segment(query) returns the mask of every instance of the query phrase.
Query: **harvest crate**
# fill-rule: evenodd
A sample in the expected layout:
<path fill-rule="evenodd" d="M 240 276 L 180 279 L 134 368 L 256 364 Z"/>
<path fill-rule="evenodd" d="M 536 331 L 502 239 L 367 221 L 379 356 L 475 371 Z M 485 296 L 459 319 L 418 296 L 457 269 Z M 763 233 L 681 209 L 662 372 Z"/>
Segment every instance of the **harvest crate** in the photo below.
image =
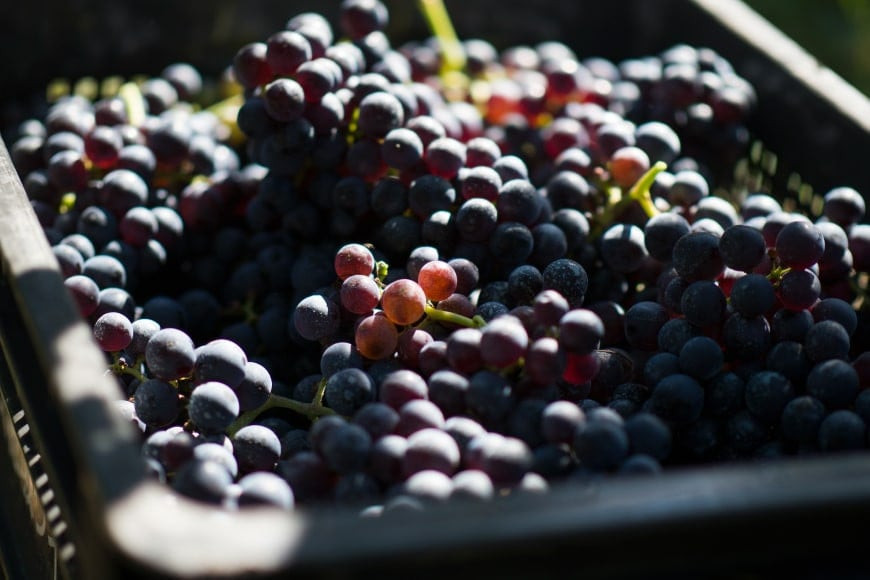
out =
<path fill-rule="evenodd" d="M 870 516 L 870 454 L 859 454 L 773 463 L 728 465 L 671 471 L 655 479 L 610 479 L 553 489 L 549 494 L 368 520 L 340 511 L 290 514 L 266 509 L 227 514 L 184 499 L 145 478 L 135 434 L 114 409 L 115 381 L 102 373 L 103 359 L 65 290 L 56 264 L 3 145 L 0 141 L 0 348 L 0 436 L 4 443 L 0 461 L 0 548 L 3 570 L 8 578 L 94 578 L 311 575 L 337 577 L 424 577 L 474 573 L 488 577 L 530 577 L 543 571 L 602 576 L 731 576 L 744 573 L 861 574 L 870 571 L 863 535 L 854 530 Z M 722 53 L 757 89 L 760 105 L 749 127 L 761 142 L 749 164 L 763 166 L 758 178 L 772 183 L 778 195 L 807 195 L 806 182 L 821 192 L 840 184 L 870 192 L 865 156 L 870 144 L 870 102 L 736 0 L 628 0 L 608 2 L 529 2 L 466 0 L 447 3 L 461 36 L 489 38 L 500 46 L 560 38 L 584 55 L 602 55 L 617 59 L 656 52 L 679 42 L 709 46 Z M 325 10 L 313 2 L 246 4 L 242 15 L 230 2 L 150 3 L 90 3 L 94 15 L 110 11 L 124 23 L 144 23 L 127 45 L 113 44 L 116 26 L 99 35 L 92 18 L 76 29 L 63 20 L 64 34 L 33 62 L 6 59 L 0 67 L 0 78 L 13 79 L 8 99 L 43 87 L 51 77 L 116 72 L 142 73 L 184 57 L 214 73 L 244 41 L 264 38 L 289 16 L 286 11 Z M 391 37 L 420 37 L 425 30 L 411 3 L 392 2 Z M 44 9 L 38 1 L 11 6 L 11 23 Z M 20 49 L 34 43 L 23 31 L 0 38 Z M 88 47 L 73 54 L 62 49 L 66 45 Z M 179 25 L 196 16 L 196 27 Z"/>

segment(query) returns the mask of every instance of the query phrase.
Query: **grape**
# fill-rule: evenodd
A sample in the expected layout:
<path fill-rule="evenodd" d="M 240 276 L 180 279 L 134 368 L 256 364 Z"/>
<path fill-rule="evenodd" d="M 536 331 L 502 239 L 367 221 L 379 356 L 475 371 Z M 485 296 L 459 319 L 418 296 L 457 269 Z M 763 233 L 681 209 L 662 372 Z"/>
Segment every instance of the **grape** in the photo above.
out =
<path fill-rule="evenodd" d="M 354 274 L 344 279 L 340 291 L 340 298 L 342 306 L 354 314 L 366 314 L 371 312 L 378 304 L 380 300 L 380 289 L 377 284 L 371 277 L 366 275 Z"/>
<path fill-rule="evenodd" d="M 240 429 L 232 438 L 234 455 L 237 461 L 240 473 L 245 474 L 257 471 L 272 471 L 281 455 L 281 444 L 277 436 L 272 430 L 261 425 L 249 425 Z"/>
<path fill-rule="evenodd" d="M 96 282 L 101 289 L 112 287 L 119 288 L 124 288 L 127 284 L 127 272 L 125 267 L 118 259 L 108 255 L 97 255 L 93 257 L 85 260 L 82 267 L 82 274 L 90 278 Z"/>
<path fill-rule="evenodd" d="M 353 417 L 353 422 L 359 425 L 365 429 L 371 437 L 372 441 L 376 441 L 385 436 L 393 432 L 398 423 L 399 416 L 396 410 L 392 407 L 386 404 L 379 402 L 371 402 L 366 404 L 357 411 Z"/>
<path fill-rule="evenodd" d="M 619 149 L 614 152 L 610 159 L 609 165 L 611 176 L 615 183 L 622 188 L 628 188 L 634 185 L 640 178 L 650 168 L 650 159 L 644 150 L 633 146 L 627 146 Z"/>
<path fill-rule="evenodd" d="M 726 299 L 723 292 L 716 283 L 710 281 L 702 280 L 690 284 L 683 293 L 681 299 L 681 311 L 690 323 L 699 327 L 710 327 L 719 323 L 724 317 L 726 309 Z"/>
<path fill-rule="evenodd" d="M 865 203 L 861 194 L 852 188 L 848 187 L 836 187 L 827 192 L 824 197 L 824 215 L 845 229 L 852 225 L 857 223 L 865 215 Z"/>
<path fill-rule="evenodd" d="M 817 262 L 823 255 L 825 246 L 822 234 L 810 222 L 799 220 L 785 225 L 776 237 L 776 247 L 777 257 L 783 265 L 798 270 L 810 267 Z"/>
<path fill-rule="evenodd" d="M 524 361 L 524 370 L 529 379 L 537 385 L 547 385 L 551 384 L 561 377 L 565 369 L 564 357 L 559 347 L 559 343 L 555 338 L 543 337 L 530 342 Z"/>
<path fill-rule="evenodd" d="M 605 333 L 604 325 L 599 316 L 590 310 L 581 308 L 570 310 L 559 319 L 559 345 L 569 352 L 584 354 L 591 352 L 598 347 Z"/>
<path fill-rule="evenodd" d="M 626 312 L 625 323 L 625 337 L 630 344 L 638 348 L 652 351 L 656 348 L 660 331 L 669 318 L 668 314 L 665 308 L 657 303 L 649 301 L 643 301 L 637 303 Z"/>
<path fill-rule="evenodd" d="M 258 408 L 267 402 L 272 391 L 273 385 L 272 378 L 267 369 L 257 362 L 249 361 L 244 365 L 244 375 L 242 380 L 234 389 L 239 401 L 240 411 L 243 412 Z"/>
<path fill-rule="evenodd" d="M 806 386 L 807 394 L 816 398 L 824 404 L 827 409 L 839 409 L 851 406 L 857 396 L 859 388 L 859 377 L 854 368 L 847 362 L 837 359 L 831 359 L 819 363 L 813 367 L 806 378 Z"/>
<path fill-rule="evenodd" d="M 204 433 L 212 434 L 223 432 L 239 415 L 239 402 L 234 392 L 227 385 L 213 381 L 203 383 L 194 388 L 190 396 L 188 408 L 190 419 L 195 426 Z"/>
<path fill-rule="evenodd" d="M 381 302 L 384 314 L 391 322 L 400 325 L 407 325 L 416 322 L 423 314 L 426 303 L 426 295 L 421 286 L 412 280 L 402 279 L 388 284 L 383 291 Z"/>
<path fill-rule="evenodd" d="M 819 428 L 818 440 L 819 446 L 823 451 L 843 451 L 863 448 L 865 443 L 866 426 L 862 418 L 850 410 L 838 410 L 833 412 L 824 419 Z"/>
<path fill-rule="evenodd" d="M 752 414 L 762 421 L 769 424 L 778 421 L 786 405 L 794 396 L 794 390 L 787 378 L 780 374 L 772 371 L 761 371 L 753 375 L 746 383 L 745 394 L 746 406 Z"/>
<path fill-rule="evenodd" d="M 679 365 L 682 372 L 698 380 L 703 381 L 710 379 L 718 373 L 723 363 L 723 354 L 718 344 L 713 340 L 704 336 L 690 338 L 683 346 L 679 355 Z"/>
<path fill-rule="evenodd" d="M 176 475 L 172 484 L 173 489 L 183 495 L 198 501 L 215 504 L 221 504 L 224 500 L 232 483 L 232 478 L 222 466 L 216 462 L 208 460 L 195 460 L 185 463 Z"/>
<path fill-rule="evenodd" d="M 384 483 L 395 483 L 401 480 L 403 458 L 407 447 L 407 439 L 398 435 L 388 434 L 374 442 L 371 449 L 369 466 L 368 471 L 378 480 Z"/>
<path fill-rule="evenodd" d="M 639 227 L 629 224 L 615 224 L 605 231 L 601 240 L 601 256 L 609 268 L 615 272 L 626 273 L 634 272 L 640 268 L 644 260 L 648 256 L 644 240 L 644 231 Z"/>
<path fill-rule="evenodd" d="M 790 341 L 783 341 L 775 344 L 769 351 L 765 360 L 765 368 L 782 374 L 797 387 L 803 387 L 812 366 L 801 343 Z"/>
<path fill-rule="evenodd" d="M 180 407 L 178 397 L 178 392 L 173 386 L 166 382 L 158 379 L 150 379 L 139 384 L 134 394 L 134 401 L 136 416 L 150 427 L 163 427 L 170 424 L 178 415 Z"/>
<path fill-rule="evenodd" d="M 550 289 L 555 290 L 568 300 L 570 307 L 578 307 L 582 305 L 589 283 L 588 275 L 582 265 L 568 258 L 564 258 L 553 261 L 542 272 L 545 290 Z"/>
<path fill-rule="evenodd" d="M 218 381 L 233 389 L 237 388 L 245 377 L 245 368 L 248 362 L 245 352 L 235 342 L 224 339 L 216 339 L 196 349 L 196 358 L 193 368 L 193 380 L 199 383 Z"/>
<path fill-rule="evenodd" d="M 512 316 L 506 315 L 495 319 L 485 326 L 481 334 L 480 345 L 481 358 L 484 364 L 498 368 L 506 368 L 517 362 L 525 353 L 528 346 L 528 336 L 520 320 Z"/>
<path fill-rule="evenodd" d="M 327 347 L 322 353 L 320 359 L 320 371 L 322 376 L 328 378 L 338 371 L 347 368 L 363 368 L 363 360 L 357 350 L 349 342 L 335 342 Z"/>
<path fill-rule="evenodd" d="M 487 501 L 493 498 L 495 494 L 495 490 L 492 481 L 485 472 L 477 470 L 464 470 L 455 474 L 452 479 L 452 488 L 450 499 L 481 501 Z"/>
<path fill-rule="evenodd" d="M 457 140 L 450 137 L 439 137 L 427 144 L 424 155 L 424 160 L 428 169 L 432 174 L 445 179 L 451 179 L 455 177 L 459 171 L 464 165 L 466 160 L 466 149 L 464 144 Z"/>
<path fill-rule="evenodd" d="M 402 405 L 399 409 L 399 420 L 396 427 L 396 434 L 407 437 L 414 433 L 423 429 L 430 428 L 441 429 L 445 423 L 445 418 L 441 410 L 433 403 L 424 399 L 413 399 Z"/>
<path fill-rule="evenodd" d="M 817 276 L 810 270 L 792 269 L 783 276 L 780 283 L 779 296 L 783 306 L 792 310 L 800 310 L 809 309 L 815 305 L 821 293 L 821 285 Z"/>
<path fill-rule="evenodd" d="M 458 280 L 455 270 L 447 263 L 439 260 L 435 260 L 427 263 L 420 269 L 417 278 L 418 283 L 429 300 L 436 301 L 444 300 L 453 294 L 456 290 Z"/>
<path fill-rule="evenodd" d="M 541 213 L 543 200 L 533 185 L 526 180 L 515 179 L 504 183 L 501 187 L 495 200 L 499 221 L 510 221 L 522 223 L 523 225 L 530 226 L 536 223 Z"/>
<path fill-rule="evenodd" d="M 462 328 L 451 334 L 446 341 L 446 360 L 453 369 L 464 374 L 470 374 L 475 372 L 483 366 L 482 349 L 482 332 L 475 328 Z"/>
<path fill-rule="evenodd" d="M 402 461 L 402 472 L 405 477 L 410 477 L 416 473 L 426 470 L 435 470 L 450 476 L 457 470 L 460 460 L 460 451 L 455 441 L 450 435 L 439 429 L 426 428 L 416 431 L 407 438 L 407 446 Z"/>
<path fill-rule="evenodd" d="M 451 209 L 456 197 L 455 189 L 449 181 L 439 176 L 427 174 L 420 177 L 412 182 L 408 192 L 408 203 L 411 210 L 420 218 L 424 218 L 437 211 Z"/>
<path fill-rule="evenodd" d="M 629 446 L 629 440 L 623 425 L 604 420 L 590 421 L 581 424 L 574 435 L 573 446 L 582 465 L 597 471 L 611 470 L 619 466 L 628 454 Z"/>
<path fill-rule="evenodd" d="M 850 341 L 848 335 L 843 326 L 833 320 L 825 320 L 813 324 L 806 333 L 804 344 L 808 357 L 815 363 L 833 359 L 847 359 Z"/>
<path fill-rule="evenodd" d="M 826 415 L 825 406 L 817 399 L 811 396 L 800 396 L 789 401 L 783 411 L 781 418 L 781 425 L 784 437 L 802 443 L 813 443 L 817 440 L 819 429 Z"/>
<path fill-rule="evenodd" d="M 311 59 L 312 53 L 310 44 L 304 36 L 294 31 L 285 30 L 276 33 L 269 37 L 266 44 L 267 48 L 265 57 L 268 67 L 274 75 L 281 76 L 292 75 L 301 64 Z"/>
<path fill-rule="evenodd" d="M 367 463 L 371 449 L 371 439 L 368 433 L 360 426 L 352 423 L 344 423 L 331 430 L 324 436 L 321 453 L 327 465 L 336 472 L 344 475 L 361 471 Z"/>
<path fill-rule="evenodd" d="M 482 242 L 488 240 L 497 224 L 497 209 L 493 204 L 483 198 L 472 198 L 467 200 L 461 205 L 456 214 L 456 228 L 460 237 L 469 242 Z"/>
<path fill-rule="evenodd" d="M 325 401 L 327 405 L 338 413 L 345 416 L 351 416 L 366 403 L 373 400 L 374 385 L 370 377 L 360 369 L 350 368 L 339 371 L 327 380 L 325 391 Z"/>
<path fill-rule="evenodd" d="M 334 263 L 335 273 L 343 280 L 353 275 L 370 275 L 375 265 L 375 260 L 370 250 L 363 245 L 354 243 L 343 246 L 336 253 Z"/>
<path fill-rule="evenodd" d="M 64 279 L 64 285 L 72 297 L 77 307 L 80 314 L 84 317 L 90 316 L 97 308 L 99 303 L 100 290 L 96 283 L 89 277 L 82 275 L 74 275 Z"/>
<path fill-rule="evenodd" d="M 133 331 L 132 324 L 128 318 L 122 314 L 115 312 L 109 312 L 99 317 L 94 324 L 93 332 L 95 340 L 102 350 L 109 352 L 117 352 L 123 350 L 129 345 L 133 338 Z"/>
<path fill-rule="evenodd" d="M 673 253 L 673 265 L 680 277 L 690 282 L 701 280 L 712 280 L 719 276 L 724 270 L 725 265 L 721 256 L 719 248 L 719 238 L 712 234 L 705 232 L 691 232 L 678 239 L 674 246 Z"/>
<path fill-rule="evenodd" d="M 685 218 L 675 213 L 661 213 L 649 219 L 643 229 L 643 241 L 646 249 L 652 257 L 662 262 L 669 262 L 672 257 L 674 245 L 683 236 L 689 233 L 690 227 Z M 631 229 L 629 233 L 635 233 Z"/>
<path fill-rule="evenodd" d="M 413 475 L 406 480 L 402 486 L 402 495 L 398 497 L 421 502 L 421 505 L 444 502 L 449 498 L 453 490 L 452 480 L 446 475 L 438 471 L 432 470 L 424 470 Z"/>
<path fill-rule="evenodd" d="M 674 374 L 662 379 L 654 389 L 649 400 L 649 410 L 663 420 L 679 424 L 688 424 L 698 419 L 703 409 L 704 401 L 704 391 L 695 379 L 685 374 Z"/>
<path fill-rule="evenodd" d="M 339 318 L 338 308 L 333 301 L 319 295 L 304 298 L 296 307 L 293 318 L 294 327 L 300 335 L 310 340 L 316 340 L 326 338 L 334 334 L 337 329 Z"/>
<path fill-rule="evenodd" d="M 774 306 L 776 298 L 773 287 L 765 276 L 758 274 L 749 274 L 740 278 L 733 284 L 730 294 L 730 304 L 734 310 L 747 317 L 752 317 L 768 313 Z"/>
<path fill-rule="evenodd" d="M 858 326 L 858 318 L 854 309 L 846 301 L 836 298 L 825 298 L 820 301 L 813 307 L 811 312 L 814 321 L 831 320 L 840 323 L 850 336 L 854 333 Z"/>
<path fill-rule="evenodd" d="M 733 269 L 749 272 L 761 263 L 766 251 L 764 239 L 759 231 L 747 225 L 733 225 L 725 230 L 720 239 L 720 250 L 724 264 Z"/>
<path fill-rule="evenodd" d="M 278 507 L 284 509 L 292 509 L 294 505 L 294 496 L 292 490 L 285 480 L 275 474 L 267 472 L 254 472 L 243 477 L 238 481 L 239 491 L 237 502 L 240 507 L 264 505 Z"/>
<path fill-rule="evenodd" d="M 379 400 L 395 410 L 401 409 L 408 401 L 428 398 L 428 388 L 426 383 L 420 375 L 410 370 L 402 369 L 387 374 L 380 384 L 378 394 Z"/>

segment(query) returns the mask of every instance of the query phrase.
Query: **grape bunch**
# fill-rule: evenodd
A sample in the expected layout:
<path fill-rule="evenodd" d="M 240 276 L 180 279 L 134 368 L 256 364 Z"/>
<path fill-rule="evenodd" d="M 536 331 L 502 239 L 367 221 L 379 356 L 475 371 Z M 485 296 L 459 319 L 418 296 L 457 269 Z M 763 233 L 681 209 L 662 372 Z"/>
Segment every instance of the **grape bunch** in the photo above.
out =
<path fill-rule="evenodd" d="M 227 507 L 349 505 L 367 517 L 456 499 L 489 500 L 507 495 L 545 492 L 550 485 L 620 474 L 656 474 L 666 467 L 864 449 L 868 444 L 870 357 L 863 305 L 870 262 L 870 231 L 861 194 L 845 185 L 826 193 L 822 216 L 814 222 L 763 191 L 739 191 L 725 199 L 729 174 L 750 140 L 746 124 L 757 97 L 723 57 L 709 49 L 678 45 L 658 55 L 615 63 L 600 57 L 582 58 L 558 41 L 499 49 L 482 39 L 457 41 L 445 33 L 394 47 L 385 33 L 389 12 L 379 0 L 343 0 L 337 32 L 321 14 L 300 13 L 272 36 L 240 47 L 229 69 L 240 93 L 215 106 L 195 102 L 204 81 L 190 65 L 173 64 L 156 77 L 94 102 L 72 96 L 53 103 L 44 121 L 27 121 L 10 151 L 73 297 L 121 386 L 119 408 L 141 433 L 149 472 L 186 496 Z"/>

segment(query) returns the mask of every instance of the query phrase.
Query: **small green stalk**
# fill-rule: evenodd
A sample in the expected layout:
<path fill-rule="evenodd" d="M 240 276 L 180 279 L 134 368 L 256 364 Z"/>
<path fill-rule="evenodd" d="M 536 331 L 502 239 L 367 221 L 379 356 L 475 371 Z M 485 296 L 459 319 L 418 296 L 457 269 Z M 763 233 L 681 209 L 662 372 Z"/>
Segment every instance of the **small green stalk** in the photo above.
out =
<path fill-rule="evenodd" d="M 135 127 L 140 127 L 146 118 L 145 100 L 138 85 L 133 82 L 126 82 L 119 88 L 119 96 L 123 102 L 126 111 L 128 123 Z"/>
<path fill-rule="evenodd" d="M 440 310 L 429 304 L 426 304 L 424 311 L 429 318 L 438 322 L 448 323 L 470 328 L 480 328 L 486 325 L 485 320 L 478 315 L 472 318 L 465 317 L 459 314 L 443 310 Z"/>
<path fill-rule="evenodd" d="M 325 390 L 326 380 L 321 380 L 311 403 L 305 403 L 274 394 L 261 406 L 241 414 L 227 430 L 227 435 L 231 437 L 242 428 L 250 424 L 259 416 L 266 411 L 273 408 L 285 408 L 305 416 L 312 421 L 322 416 L 337 414 L 334 410 L 323 405 L 322 401 Z"/>
<path fill-rule="evenodd" d="M 419 0 L 420 9 L 432 33 L 436 37 L 443 52 L 443 60 L 441 74 L 442 80 L 454 73 L 462 71 L 465 66 L 465 55 L 449 16 L 448 12 L 442 0 Z"/>
<path fill-rule="evenodd" d="M 633 186 L 629 189 L 628 194 L 620 197 L 611 194 L 619 191 L 619 188 L 613 188 L 608 191 L 608 204 L 597 218 L 597 223 L 590 234 L 590 239 L 596 239 L 613 223 L 617 216 L 627 208 L 632 202 L 637 202 L 650 219 L 659 213 L 652 200 L 650 193 L 650 189 L 657 175 L 666 169 L 667 165 L 663 162 L 659 161 L 643 174 Z M 619 199 L 615 202 L 611 202 L 615 198 Z"/>
<path fill-rule="evenodd" d="M 125 362 L 121 360 L 120 353 L 117 352 L 112 354 L 113 361 L 109 368 L 109 369 L 113 374 L 120 375 L 125 374 L 133 376 L 141 382 L 148 380 L 148 378 L 140 371 L 143 361 L 144 363 L 144 357 L 139 356 L 133 365 L 129 365 Z"/>
<path fill-rule="evenodd" d="M 628 198 L 639 203 L 649 219 L 655 216 L 659 213 L 653 202 L 650 194 L 650 190 L 658 174 L 665 170 L 667 166 L 664 162 L 658 161 L 630 188 Z"/>

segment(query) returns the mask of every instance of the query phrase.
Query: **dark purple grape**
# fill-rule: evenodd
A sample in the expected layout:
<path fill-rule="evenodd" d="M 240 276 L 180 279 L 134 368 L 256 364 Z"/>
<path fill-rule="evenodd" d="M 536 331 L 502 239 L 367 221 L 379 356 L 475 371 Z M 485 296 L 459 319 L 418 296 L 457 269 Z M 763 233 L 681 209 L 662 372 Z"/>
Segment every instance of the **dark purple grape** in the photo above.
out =
<path fill-rule="evenodd" d="M 139 384 L 134 394 L 134 401 L 136 416 L 148 426 L 154 428 L 166 427 L 175 420 L 180 410 L 179 398 L 177 389 L 168 383 L 158 379 L 149 379 Z"/>
<path fill-rule="evenodd" d="M 402 126 L 404 119 L 404 114 L 401 104 L 395 96 L 386 92 L 375 92 L 364 97 L 360 103 L 358 121 L 359 129 L 364 135 L 374 138 L 384 138 L 389 132 Z"/>
<path fill-rule="evenodd" d="M 690 282 L 701 280 L 712 280 L 718 277 L 724 270 L 725 266 L 719 250 L 719 238 L 712 234 L 705 232 L 692 232 L 682 237 L 675 243 L 673 253 L 673 265 L 680 277 Z"/>
<path fill-rule="evenodd" d="M 649 411 L 666 421 L 678 424 L 688 424 L 696 420 L 700 417 L 704 404 L 704 391 L 696 380 L 686 374 L 673 374 L 661 380 L 652 392 L 648 402 Z"/>
<path fill-rule="evenodd" d="M 730 304 L 733 309 L 747 317 L 752 317 L 768 313 L 774 306 L 776 297 L 773 287 L 767 278 L 759 274 L 749 274 L 740 278 L 733 284 L 730 294 Z"/>
<path fill-rule="evenodd" d="M 789 440 L 805 444 L 816 443 L 820 427 L 827 413 L 824 405 L 817 399 L 811 396 L 799 396 L 788 402 L 783 411 L 780 421 L 783 436 Z"/>
<path fill-rule="evenodd" d="M 645 246 L 650 255 L 661 262 L 671 262 L 674 246 L 679 239 L 690 232 L 689 223 L 681 215 L 674 213 L 661 213 L 649 219 L 643 229 L 643 237 Z"/>
<path fill-rule="evenodd" d="M 232 483 L 232 478 L 223 466 L 213 461 L 195 459 L 186 463 L 179 471 L 173 480 L 172 486 L 174 490 L 185 496 L 198 501 L 214 504 L 221 504 L 226 498 Z"/>
<path fill-rule="evenodd" d="M 402 462 L 402 472 L 405 477 L 410 477 L 414 474 L 426 470 L 433 470 L 441 472 L 447 475 L 452 475 L 457 470 L 460 460 L 460 453 L 458 445 L 450 435 L 439 429 L 427 428 L 416 431 L 408 437 L 406 450 Z"/>
<path fill-rule="evenodd" d="M 806 377 L 806 386 L 807 394 L 816 398 L 824 404 L 826 408 L 830 410 L 850 407 L 854 402 L 860 387 L 858 374 L 851 364 L 843 360 L 837 359 L 831 359 L 816 364 Z"/>
<path fill-rule="evenodd" d="M 234 392 L 227 385 L 217 382 L 206 382 L 196 386 L 189 397 L 188 411 L 191 421 L 201 432 L 209 434 L 219 433 L 226 429 L 239 415 L 239 402 Z"/>
<path fill-rule="evenodd" d="M 752 375 L 746 383 L 745 392 L 746 406 L 753 415 L 766 424 L 773 424 L 779 420 L 785 406 L 795 395 L 793 387 L 786 377 L 773 371 L 762 371 Z"/>
<path fill-rule="evenodd" d="M 373 400 L 374 394 L 374 386 L 370 377 L 360 369 L 348 368 L 337 372 L 328 379 L 325 389 L 325 401 L 327 405 L 338 413 L 345 416 L 351 416 L 365 404 Z"/>
<path fill-rule="evenodd" d="M 775 246 L 778 260 L 785 266 L 797 271 L 812 266 L 822 257 L 825 248 L 824 239 L 820 231 L 807 221 L 799 220 L 785 225 L 777 236 Z"/>
<path fill-rule="evenodd" d="M 232 436 L 233 450 L 241 474 L 245 474 L 257 471 L 272 471 L 281 455 L 281 444 L 276 434 L 270 429 L 261 425 L 246 425 Z"/>
<path fill-rule="evenodd" d="M 294 506 L 294 498 L 293 491 L 285 480 L 276 474 L 268 472 L 253 472 L 243 477 L 238 481 L 239 493 L 236 503 L 241 507 L 248 506 L 267 506 L 291 510 Z"/>
<path fill-rule="evenodd" d="M 819 428 L 818 443 L 821 450 L 834 452 L 860 449 L 864 449 L 866 445 L 866 425 L 860 416 L 850 410 L 838 410 L 833 412 L 824 419 Z"/>
<path fill-rule="evenodd" d="M 245 368 L 248 361 L 244 351 L 234 342 L 224 339 L 216 339 L 196 349 L 196 354 L 193 372 L 194 382 L 203 383 L 211 381 L 218 381 L 235 390 L 245 377 Z"/>

